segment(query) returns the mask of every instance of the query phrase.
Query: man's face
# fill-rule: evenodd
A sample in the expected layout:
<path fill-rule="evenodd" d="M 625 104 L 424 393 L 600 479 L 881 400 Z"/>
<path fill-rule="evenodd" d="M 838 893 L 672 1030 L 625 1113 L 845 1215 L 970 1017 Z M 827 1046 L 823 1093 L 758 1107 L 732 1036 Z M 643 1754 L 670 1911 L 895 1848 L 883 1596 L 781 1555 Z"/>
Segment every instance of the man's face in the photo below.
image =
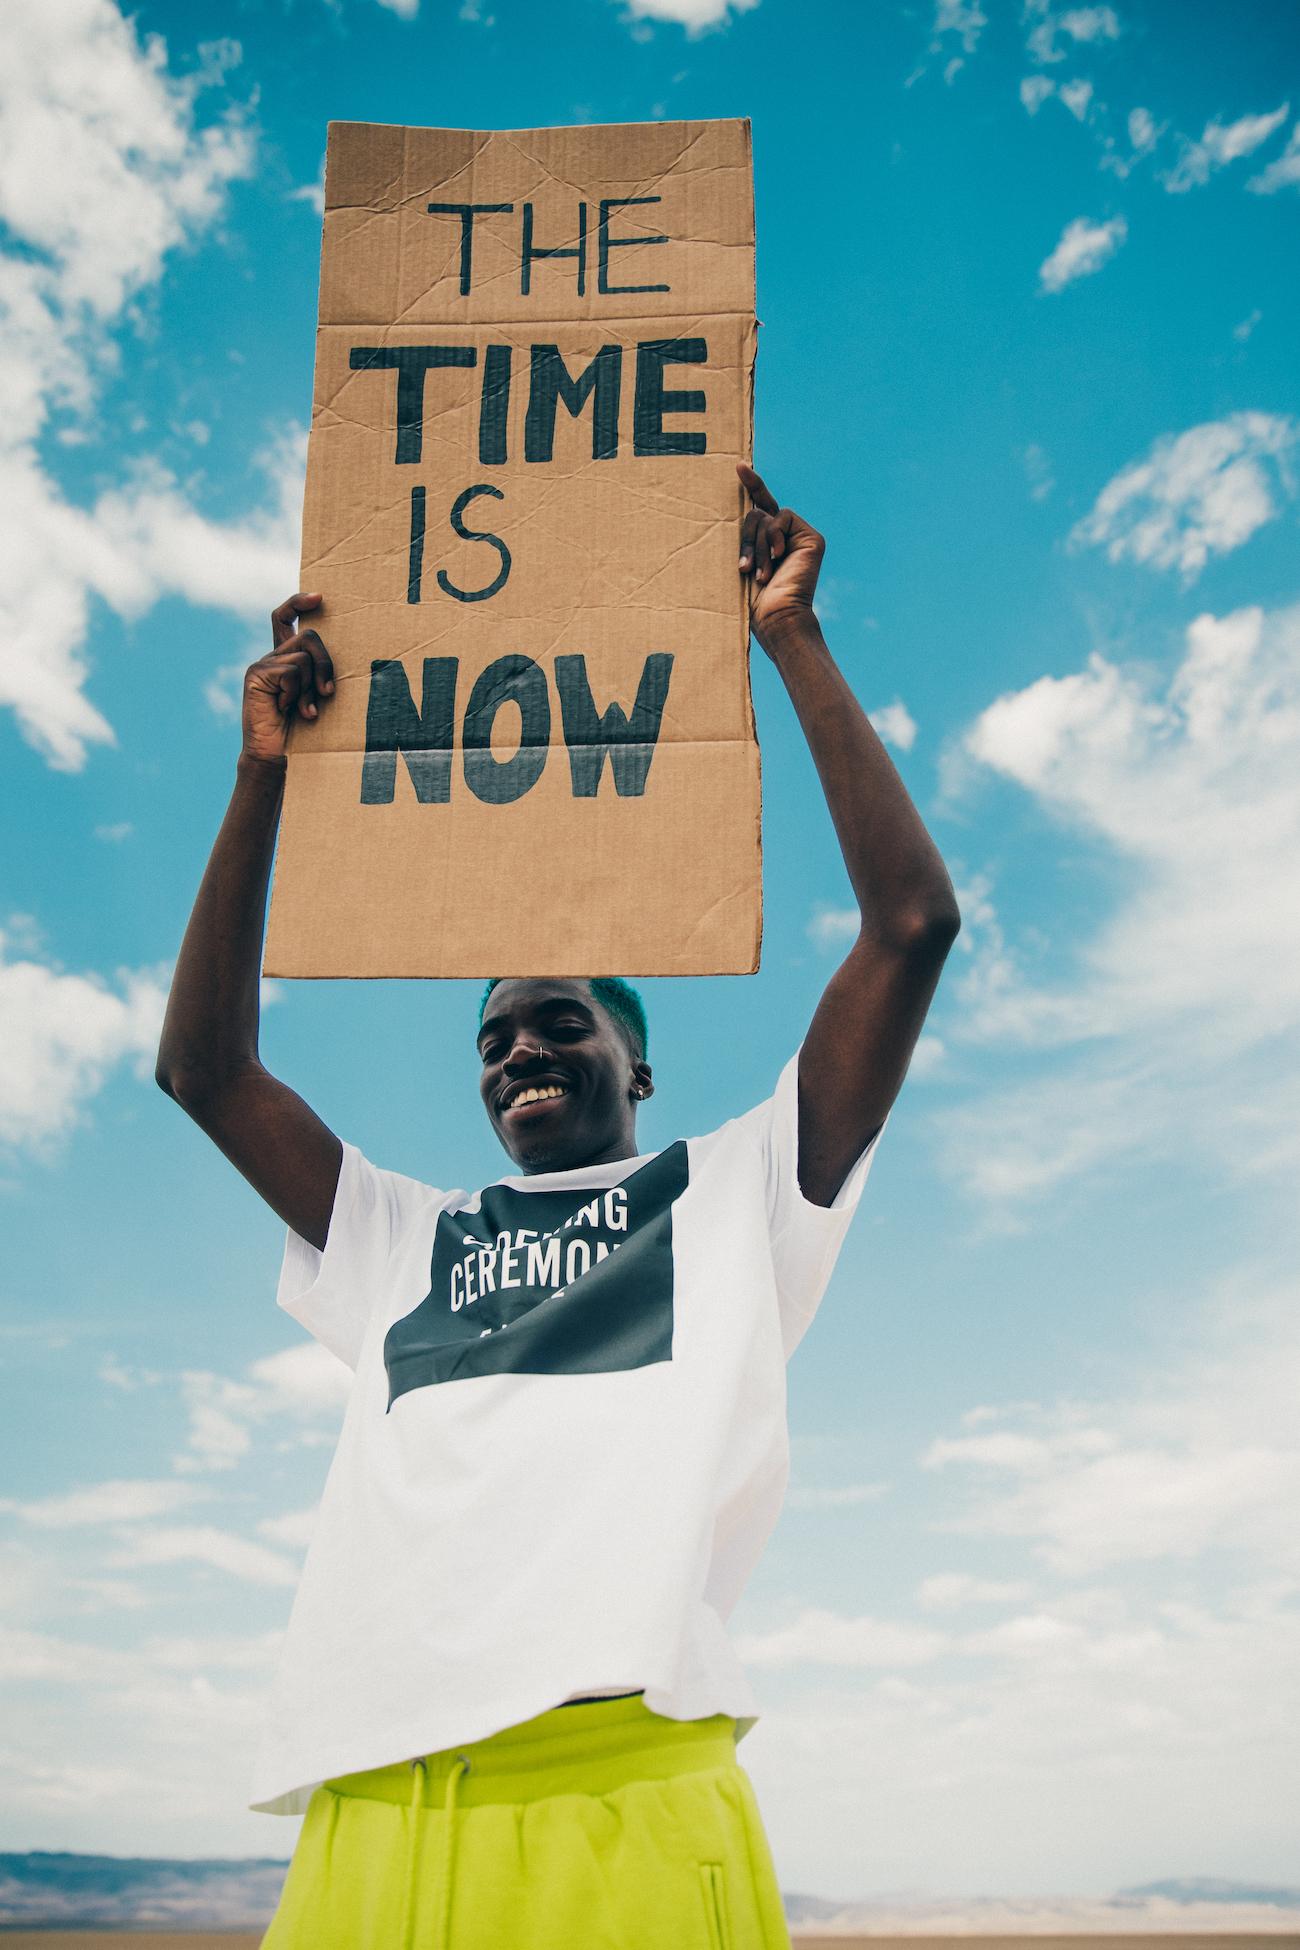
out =
<path fill-rule="evenodd" d="M 482 1065 L 480 1089 L 491 1122 L 508 1154 L 528 1173 L 566 1169 L 635 1155 L 635 1105 L 653 1091 L 649 1066 L 635 1057 L 621 1030 L 583 980 L 555 978 L 513 978 L 500 982 L 489 994 L 478 1042 Z"/>

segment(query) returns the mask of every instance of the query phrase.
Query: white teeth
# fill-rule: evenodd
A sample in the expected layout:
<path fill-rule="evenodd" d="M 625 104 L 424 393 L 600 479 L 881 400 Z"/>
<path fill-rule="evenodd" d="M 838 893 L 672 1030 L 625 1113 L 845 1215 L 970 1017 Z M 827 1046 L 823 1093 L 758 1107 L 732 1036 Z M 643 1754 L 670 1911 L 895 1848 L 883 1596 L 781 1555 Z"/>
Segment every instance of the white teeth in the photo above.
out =
<path fill-rule="evenodd" d="M 542 1088 L 531 1087 L 519 1093 L 511 1099 L 510 1108 L 524 1104 L 562 1096 L 567 1092 L 560 1086 L 546 1086 Z"/>

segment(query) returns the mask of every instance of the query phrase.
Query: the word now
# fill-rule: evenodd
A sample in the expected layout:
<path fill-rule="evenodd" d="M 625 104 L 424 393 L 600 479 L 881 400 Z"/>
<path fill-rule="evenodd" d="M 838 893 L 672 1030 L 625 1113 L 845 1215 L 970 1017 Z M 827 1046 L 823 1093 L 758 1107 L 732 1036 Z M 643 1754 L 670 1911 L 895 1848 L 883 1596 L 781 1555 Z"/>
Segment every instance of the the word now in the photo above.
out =
<path fill-rule="evenodd" d="M 364 805 L 391 804 L 394 798 L 398 755 L 404 760 L 418 802 L 425 804 L 447 803 L 450 798 L 457 709 L 458 657 L 424 658 L 421 701 L 417 708 L 402 662 L 385 659 L 372 661 L 360 798 Z M 465 785 L 482 803 L 503 805 L 519 799 L 537 783 L 549 758 L 552 711 L 547 675 L 537 661 L 512 653 L 489 664 L 474 681 L 464 711 L 459 738 Z M 643 796 L 661 726 L 674 660 L 671 652 L 647 655 L 630 715 L 616 700 L 597 712 L 583 653 L 555 657 L 554 671 L 573 797 L 596 798 L 607 756 L 618 796 Z M 491 750 L 497 714 L 507 703 L 517 707 L 520 723 L 519 747 L 502 759 Z"/>

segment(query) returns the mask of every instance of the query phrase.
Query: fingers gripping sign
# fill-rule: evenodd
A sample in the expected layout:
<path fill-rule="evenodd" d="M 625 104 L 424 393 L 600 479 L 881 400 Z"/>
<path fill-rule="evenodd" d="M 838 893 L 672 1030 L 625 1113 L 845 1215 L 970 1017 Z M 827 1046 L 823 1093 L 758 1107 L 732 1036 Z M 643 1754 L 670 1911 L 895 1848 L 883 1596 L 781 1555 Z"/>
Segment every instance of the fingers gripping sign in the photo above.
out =
<path fill-rule="evenodd" d="M 739 571 L 751 581 L 751 629 L 769 654 L 782 634 L 804 623 L 814 623 L 813 600 L 825 545 L 824 538 L 790 508 L 780 506 L 761 477 L 747 464 L 737 463 L 737 473 L 752 502 L 742 522 Z"/>
<path fill-rule="evenodd" d="M 318 609 L 323 599 L 319 593 L 297 592 L 279 605 L 271 615 L 273 648 L 250 666 L 245 675 L 243 702 L 243 749 L 248 755 L 273 760 L 285 758 L 289 726 L 296 716 L 310 722 L 318 717 L 321 704 L 335 693 L 333 665 L 325 645 L 314 628 L 298 629 L 299 618 Z"/>

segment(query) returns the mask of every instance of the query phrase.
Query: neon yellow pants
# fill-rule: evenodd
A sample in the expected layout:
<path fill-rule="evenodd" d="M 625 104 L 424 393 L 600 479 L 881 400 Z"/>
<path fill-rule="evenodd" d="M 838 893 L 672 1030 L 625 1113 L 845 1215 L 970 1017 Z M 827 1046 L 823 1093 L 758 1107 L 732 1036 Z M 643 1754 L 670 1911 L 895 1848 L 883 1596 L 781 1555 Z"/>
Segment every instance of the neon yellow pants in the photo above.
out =
<path fill-rule="evenodd" d="M 776 1875 L 752 1784 L 736 1758 L 734 1720 L 725 1715 L 680 1722 L 651 1713 L 639 1695 L 559 1707 L 460 1748 L 329 1781 L 314 1790 L 263 1950 L 791 1950 Z"/>

